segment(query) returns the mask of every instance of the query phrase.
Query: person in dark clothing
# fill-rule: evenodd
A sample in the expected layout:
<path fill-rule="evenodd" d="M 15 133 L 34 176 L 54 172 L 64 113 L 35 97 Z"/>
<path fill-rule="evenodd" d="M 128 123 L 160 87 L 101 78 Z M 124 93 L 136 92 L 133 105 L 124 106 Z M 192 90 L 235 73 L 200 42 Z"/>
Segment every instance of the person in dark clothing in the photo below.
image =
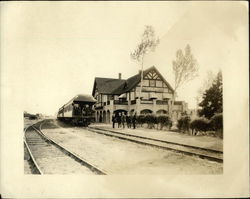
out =
<path fill-rule="evenodd" d="M 125 127 L 126 117 L 123 112 L 121 116 L 121 122 L 124 129 Z"/>
<path fill-rule="evenodd" d="M 136 113 L 135 113 L 132 118 L 132 122 L 134 130 L 136 128 L 136 124 L 137 118 Z"/>
<path fill-rule="evenodd" d="M 126 119 L 127 127 L 130 128 L 131 128 L 131 117 L 128 113 L 128 115 L 126 115 Z"/>
<path fill-rule="evenodd" d="M 122 127 L 121 126 L 121 114 L 119 112 L 117 116 L 118 128 Z"/>
<path fill-rule="evenodd" d="M 113 113 L 112 118 L 113 128 L 115 128 L 116 119 L 116 115 L 114 114 Z"/>

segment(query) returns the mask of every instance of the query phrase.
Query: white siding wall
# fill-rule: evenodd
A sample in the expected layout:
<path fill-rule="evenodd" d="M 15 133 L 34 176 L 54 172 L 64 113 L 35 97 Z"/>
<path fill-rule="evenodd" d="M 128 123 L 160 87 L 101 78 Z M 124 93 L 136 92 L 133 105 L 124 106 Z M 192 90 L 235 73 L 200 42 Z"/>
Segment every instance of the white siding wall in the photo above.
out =
<path fill-rule="evenodd" d="M 130 100 L 129 97 L 129 93 L 126 93 L 126 100 L 129 101 Z"/>
<path fill-rule="evenodd" d="M 162 81 L 158 80 L 156 82 L 156 87 L 162 87 L 163 83 Z"/>
<path fill-rule="evenodd" d="M 132 100 L 136 99 L 135 98 L 134 91 L 132 91 L 131 93 L 130 91 L 131 99 Z"/>
<path fill-rule="evenodd" d="M 115 95 L 114 98 L 116 100 L 120 99 L 118 97 L 120 96 Z"/>
<path fill-rule="evenodd" d="M 143 86 L 149 86 L 149 80 L 143 80 Z"/>
<path fill-rule="evenodd" d="M 151 93 L 152 94 L 153 94 L 157 96 L 158 98 L 156 99 L 160 100 L 163 100 L 163 93 L 166 93 L 165 96 L 167 93 L 168 95 L 170 99 L 172 95 L 170 94 L 168 94 L 169 91 L 169 89 L 167 88 L 160 88 L 150 87 L 146 87 L 142 89 L 149 91 L 147 92 L 143 91 L 141 95 L 144 99 L 148 99 Z M 137 86 L 136 89 L 136 94 L 137 98 L 139 95 L 140 89 L 141 88 Z M 153 92 L 150 92 L 151 91 Z"/>
<path fill-rule="evenodd" d="M 97 103 L 100 103 L 101 101 L 101 94 L 98 94 L 97 99 Z"/>
<path fill-rule="evenodd" d="M 107 95 L 102 95 L 102 102 L 107 102 Z"/>
<path fill-rule="evenodd" d="M 157 95 L 157 100 L 163 100 L 163 94 L 161 93 L 155 93 L 156 97 Z"/>
<path fill-rule="evenodd" d="M 163 92 L 167 93 L 171 91 L 167 88 L 165 88 L 164 87 Z"/>
<path fill-rule="evenodd" d="M 149 93 L 147 92 L 142 92 L 141 95 L 142 98 L 143 96 L 143 99 L 149 99 Z"/>

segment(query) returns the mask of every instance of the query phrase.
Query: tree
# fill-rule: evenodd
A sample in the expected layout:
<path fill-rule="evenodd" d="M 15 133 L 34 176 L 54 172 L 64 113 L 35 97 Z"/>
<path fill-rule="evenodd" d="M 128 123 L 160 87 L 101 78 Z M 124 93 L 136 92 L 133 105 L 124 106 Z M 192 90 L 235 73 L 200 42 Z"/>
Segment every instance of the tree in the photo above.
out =
<path fill-rule="evenodd" d="M 143 34 L 142 35 L 141 41 L 137 46 L 135 50 L 130 54 L 132 59 L 138 62 L 141 66 L 141 84 L 140 89 L 139 98 L 141 97 L 142 87 L 143 74 L 143 70 L 144 58 L 146 54 L 150 51 L 154 51 L 156 46 L 159 44 L 159 39 L 156 39 L 155 36 L 155 32 L 152 26 L 146 26 Z"/>
<path fill-rule="evenodd" d="M 196 99 L 197 103 L 197 106 L 199 106 L 199 102 L 201 102 L 203 94 L 207 89 L 211 87 L 213 83 L 215 78 L 216 78 L 216 74 L 211 71 L 207 71 L 207 75 L 204 81 L 203 82 L 202 86 L 199 88 L 198 93 L 195 99 Z M 198 107 L 197 108 L 198 110 Z"/>
<path fill-rule="evenodd" d="M 209 119 L 217 113 L 222 113 L 223 111 L 223 96 L 222 79 L 222 75 L 221 71 L 219 71 L 216 78 L 213 83 L 211 87 L 204 92 L 202 101 L 201 101 L 199 105 L 202 109 L 199 111 L 199 115 L 202 116 L 203 116 Z"/>
<path fill-rule="evenodd" d="M 174 91 L 173 95 L 172 107 L 173 107 L 176 96 L 176 92 L 179 87 L 180 87 L 185 83 L 192 80 L 196 77 L 198 76 L 198 65 L 196 60 L 193 56 L 191 50 L 191 48 L 189 44 L 187 44 L 187 45 L 185 48 L 185 54 L 180 48 L 176 53 L 176 61 L 175 59 L 172 63 L 173 67 L 174 78 L 175 76 Z"/>

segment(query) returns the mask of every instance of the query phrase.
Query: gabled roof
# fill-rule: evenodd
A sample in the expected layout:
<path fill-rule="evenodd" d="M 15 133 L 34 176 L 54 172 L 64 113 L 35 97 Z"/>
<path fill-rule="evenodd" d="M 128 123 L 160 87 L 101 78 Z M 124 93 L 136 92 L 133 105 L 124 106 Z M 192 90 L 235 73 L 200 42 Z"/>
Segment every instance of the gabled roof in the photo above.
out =
<path fill-rule="evenodd" d="M 95 89 L 96 87 L 98 91 L 98 93 L 106 94 L 110 94 L 119 95 L 126 92 L 130 91 L 132 89 L 140 82 L 141 78 L 141 72 L 139 72 L 139 73 L 127 79 L 128 80 L 120 79 L 103 78 L 97 77 L 95 79 L 94 86 L 93 88 L 92 95 L 94 95 Z M 157 72 L 160 77 L 168 87 L 169 89 L 173 91 L 173 89 L 170 85 L 160 73 L 156 68 L 157 67 L 153 66 L 143 71 L 143 76 L 147 75 L 147 74 L 149 71 L 154 70 Z"/>
<path fill-rule="evenodd" d="M 127 79 L 125 83 L 115 90 L 114 92 L 120 94 L 130 91 L 132 89 L 140 82 L 141 78 L 141 73 L 139 73 Z M 153 66 L 143 71 L 143 76 L 146 76 L 149 71 L 154 70 L 157 72 L 160 77 L 172 92 L 173 92 L 173 88 L 171 86 L 160 73 L 156 68 L 157 67 Z"/>
<path fill-rule="evenodd" d="M 104 78 L 96 77 L 95 80 L 94 87 L 92 93 L 93 96 L 94 92 L 96 87 L 98 91 L 98 93 L 105 94 L 114 94 L 114 90 L 121 86 L 126 80 L 120 79 Z"/>
<path fill-rule="evenodd" d="M 119 94 L 121 94 L 131 90 L 132 89 L 140 82 L 141 77 L 141 73 L 139 73 L 127 79 L 124 83 L 114 90 L 114 93 Z"/>

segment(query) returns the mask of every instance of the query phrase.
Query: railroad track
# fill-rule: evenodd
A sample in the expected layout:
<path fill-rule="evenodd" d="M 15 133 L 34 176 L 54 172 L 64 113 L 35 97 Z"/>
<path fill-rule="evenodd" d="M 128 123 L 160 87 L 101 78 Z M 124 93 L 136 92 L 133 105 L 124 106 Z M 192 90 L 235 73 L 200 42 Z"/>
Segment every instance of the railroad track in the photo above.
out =
<path fill-rule="evenodd" d="M 31 165 L 34 174 L 71 174 L 78 173 L 87 174 L 93 174 L 106 175 L 106 172 L 100 169 L 67 149 L 53 140 L 44 135 L 41 130 L 41 123 L 39 129 L 33 125 L 29 126 L 25 131 L 24 144 L 26 148 L 25 150 L 29 152 L 29 163 L 33 165 Z"/>
<path fill-rule="evenodd" d="M 200 158 L 218 162 L 222 163 L 223 161 L 223 152 L 211 149 L 204 148 L 193 146 L 162 140 L 160 140 L 152 138 L 139 136 L 135 135 L 127 134 L 119 132 L 106 129 L 102 129 L 97 127 L 88 127 L 88 130 L 93 132 L 107 136 L 115 137 L 116 138 L 129 141 L 140 144 L 163 149 L 185 154 L 186 155 L 192 156 L 196 156 Z"/>

